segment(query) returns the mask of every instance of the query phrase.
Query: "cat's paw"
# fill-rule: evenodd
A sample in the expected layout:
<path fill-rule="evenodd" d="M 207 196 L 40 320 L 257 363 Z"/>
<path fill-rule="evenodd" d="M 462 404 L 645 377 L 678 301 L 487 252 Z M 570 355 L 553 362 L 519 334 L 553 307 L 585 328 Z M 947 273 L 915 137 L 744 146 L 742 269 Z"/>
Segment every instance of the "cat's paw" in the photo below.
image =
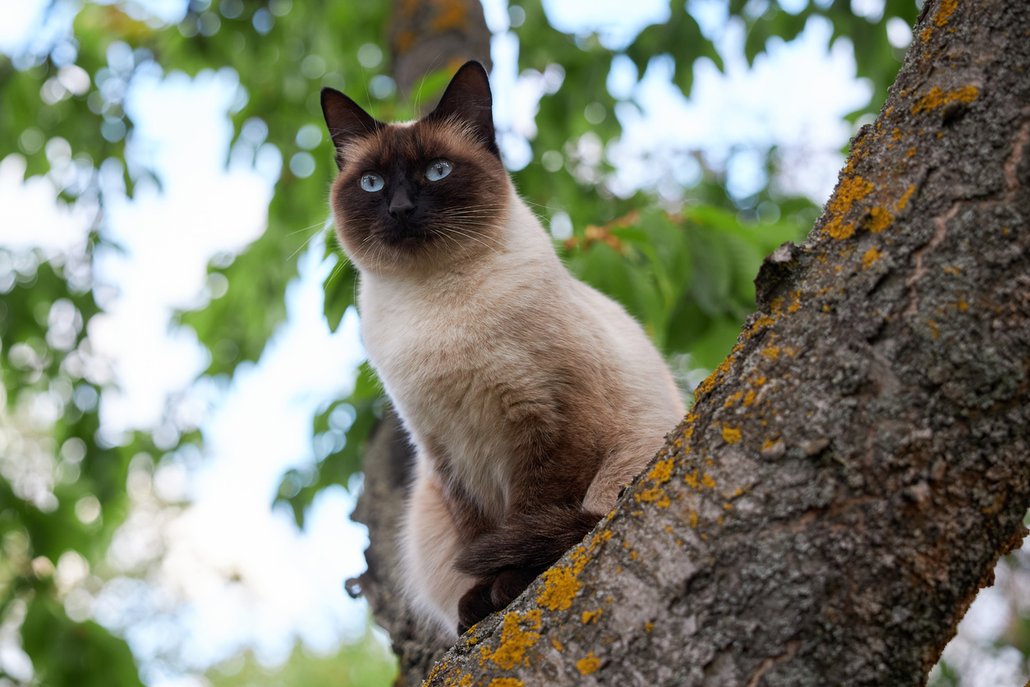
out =
<path fill-rule="evenodd" d="M 481 580 L 461 597 L 458 606 L 459 621 L 457 630 L 459 635 L 463 634 L 472 626 L 497 609 L 492 600 L 493 579 Z"/>
<path fill-rule="evenodd" d="M 497 610 L 503 609 L 522 593 L 545 568 L 510 568 L 499 573 L 494 579 L 490 591 L 490 600 Z"/>
<path fill-rule="evenodd" d="M 458 610 L 459 619 L 458 633 L 463 634 L 473 625 L 492 613 L 504 609 L 525 590 L 543 569 L 535 568 L 510 568 L 503 570 L 493 577 L 482 579 L 459 599 Z"/>

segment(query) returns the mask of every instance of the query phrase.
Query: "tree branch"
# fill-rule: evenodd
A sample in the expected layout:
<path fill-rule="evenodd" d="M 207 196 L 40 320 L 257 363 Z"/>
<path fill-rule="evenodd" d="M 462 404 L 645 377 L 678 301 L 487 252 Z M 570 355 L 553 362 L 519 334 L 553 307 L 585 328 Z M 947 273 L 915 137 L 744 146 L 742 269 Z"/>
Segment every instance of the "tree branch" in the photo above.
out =
<path fill-rule="evenodd" d="M 696 405 L 649 468 L 597 529 L 531 586 L 511 607 L 474 627 L 433 670 L 427 685 L 612 684 L 695 685 L 921 684 L 980 586 L 989 582 L 998 556 L 1020 544 L 1030 495 L 1030 241 L 1025 214 L 1030 205 L 1029 5 L 999 0 L 958 2 L 945 0 L 924 11 L 903 68 L 877 121 L 860 132 L 833 196 L 804 246 L 778 251 L 758 275 L 759 305 L 729 358 L 698 388 Z"/>

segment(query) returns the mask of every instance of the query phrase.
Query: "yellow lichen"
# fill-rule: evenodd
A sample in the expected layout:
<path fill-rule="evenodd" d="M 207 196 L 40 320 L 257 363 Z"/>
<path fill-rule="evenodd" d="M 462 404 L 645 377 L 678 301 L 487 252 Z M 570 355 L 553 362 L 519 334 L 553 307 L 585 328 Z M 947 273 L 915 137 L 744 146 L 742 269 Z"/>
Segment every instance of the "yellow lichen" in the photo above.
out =
<path fill-rule="evenodd" d="M 745 335 L 749 338 L 759 331 L 775 323 L 775 318 L 768 315 L 761 315 L 754 320 L 746 331 Z"/>
<path fill-rule="evenodd" d="M 700 416 L 696 413 L 691 412 L 683 419 L 686 425 L 683 429 L 683 441 L 690 441 L 694 435 L 694 426 L 697 422 L 697 420 Z"/>
<path fill-rule="evenodd" d="M 394 48 L 398 55 L 402 55 L 408 52 L 414 44 L 416 37 L 415 33 L 410 30 L 401 30 L 394 36 Z"/>
<path fill-rule="evenodd" d="M 576 662 L 576 669 L 583 675 L 589 675 L 595 672 L 601 666 L 601 661 L 593 652 L 589 652 L 586 656 L 580 659 Z"/>
<path fill-rule="evenodd" d="M 586 624 L 596 622 L 601 616 L 603 612 L 602 608 L 598 608 L 591 611 L 584 611 L 581 615 L 581 623 Z"/>
<path fill-rule="evenodd" d="M 872 233 L 880 233 L 890 226 L 893 220 L 892 215 L 884 208 L 877 206 L 870 209 L 870 219 L 868 227 Z"/>
<path fill-rule="evenodd" d="M 761 350 L 761 354 L 765 357 L 770 360 L 776 360 L 778 357 L 780 352 L 779 347 L 775 346 L 769 346 Z"/>
<path fill-rule="evenodd" d="M 862 262 L 863 269 L 867 269 L 873 265 L 881 256 L 880 251 L 875 247 L 870 247 L 863 255 L 861 260 Z"/>
<path fill-rule="evenodd" d="M 696 529 L 699 519 L 698 513 L 695 511 L 690 511 L 688 514 L 688 523 L 690 527 Z"/>
<path fill-rule="evenodd" d="M 666 458 L 656 462 L 647 475 L 646 479 L 659 483 L 663 483 L 668 482 L 671 477 L 674 466 L 674 462 L 672 458 Z"/>
<path fill-rule="evenodd" d="M 485 645 L 481 650 L 482 659 L 492 661 L 502 669 L 509 670 L 524 662 L 528 664 L 527 651 L 540 640 L 541 635 L 538 631 L 541 626 L 541 612 L 538 608 L 522 614 L 511 612 L 506 613 L 503 620 L 501 637 L 497 648 L 491 652 Z M 524 622 L 528 629 L 521 628 Z"/>
<path fill-rule="evenodd" d="M 665 508 L 670 505 L 670 500 L 662 486 L 670 480 L 674 465 L 674 461 L 671 457 L 657 461 L 645 478 L 651 484 L 634 496 L 638 502 L 649 502 L 654 503 L 659 507 Z"/>
<path fill-rule="evenodd" d="M 684 481 L 690 488 L 695 489 L 699 488 L 700 483 L 699 474 L 697 470 L 687 473 L 684 477 Z"/>
<path fill-rule="evenodd" d="M 724 408 L 728 408 L 731 407 L 740 400 L 743 395 L 743 391 L 738 391 L 729 395 L 724 403 Z"/>
<path fill-rule="evenodd" d="M 703 487 L 710 489 L 715 489 L 716 483 L 710 475 L 706 473 L 702 477 L 701 483 Z"/>
<path fill-rule="evenodd" d="M 564 649 L 563 643 L 556 637 L 551 637 L 551 644 L 554 649 L 559 652 L 562 652 Z"/>
<path fill-rule="evenodd" d="M 763 451 L 767 451 L 771 449 L 779 442 L 779 437 L 768 437 L 763 441 L 761 449 Z"/>
<path fill-rule="evenodd" d="M 743 398 L 743 406 L 747 407 L 751 406 L 754 402 L 756 398 L 757 394 L 753 389 L 749 389 L 745 394 Z"/>
<path fill-rule="evenodd" d="M 863 198 L 873 191 L 875 185 L 859 176 L 846 176 L 839 184 L 833 196 L 826 206 L 827 213 L 830 218 L 825 226 L 824 231 L 833 238 L 839 240 L 850 238 L 855 233 L 855 227 L 853 223 L 845 223 L 844 218 L 855 202 Z"/>
<path fill-rule="evenodd" d="M 930 330 L 932 338 L 936 340 L 940 335 L 940 331 L 937 322 L 932 319 L 927 320 L 927 325 Z"/>
<path fill-rule="evenodd" d="M 958 1 L 956 0 L 943 0 L 939 3 L 937 12 L 933 23 L 938 27 L 943 27 L 947 24 L 955 10 L 957 9 Z"/>
<path fill-rule="evenodd" d="M 426 682 L 431 682 L 437 678 L 442 673 L 450 667 L 445 660 L 439 662 L 432 667 L 426 678 Z"/>
<path fill-rule="evenodd" d="M 645 633 L 649 633 L 648 634 L 652 632 L 654 627 L 654 623 L 650 621 L 646 621 L 644 625 L 644 629 Z"/>
<path fill-rule="evenodd" d="M 563 611 L 573 605 L 573 598 L 580 589 L 580 583 L 572 569 L 568 568 L 553 568 L 544 573 L 544 587 L 537 596 L 537 603 L 550 611 Z"/>
<path fill-rule="evenodd" d="M 670 498 L 663 488 L 659 486 L 653 486 L 639 492 L 634 498 L 639 502 L 653 503 L 660 508 L 667 508 L 671 503 Z"/>
<path fill-rule="evenodd" d="M 855 234 L 855 227 L 853 223 L 844 224 L 838 218 L 834 217 L 827 225 L 827 232 L 833 239 L 842 240 L 849 238 Z"/>
<path fill-rule="evenodd" d="M 906 190 L 898 200 L 894 207 L 897 212 L 904 210 L 908 203 L 916 188 L 914 184 L 908 186 Z"/>
<path fill-rule="evenodd" d="M 712 390 L 724 374 L 729 370 L 732 360 L 732 356 L 727 356 L 713 372 L 703 381 L 699 384 L 695 391 L 695 399 L 699 398 Z"/>
<path fill-rule="evenodd" d="M 578 576 L 590 560 L 594 551 L 601 543 L 609 541 L 613 535 L 610 530 L 604 529 L 593 535 L 588 544 L 580 544 L 573 548 L 570 553 L 571 563 L 553 567 L 544 572 L 543 576 L 544 586 L 536 599 L 537 603 L 551 611 L 566 610 L 571 607 L 572 602 L 581 587 Z"/>
<path fill-rule="evenodd" d="M 956 304 L 956 307 L 959 312 L 964 312 L 968 311 L 969 307 L 969 303 L 963 299 L 959 299 Z"/>
<path fill-rule="evenodd" d="M 433 30 L 441 32 L 451 29 L 462 29 L 466 26 L 467 20 L 466 4 L 453 0 L 434 0 L 432 4 L 435 5 L 435 15 L 432 20 L 430 25 Z"/>
<path fill-rule="evenodd" d="M 917 100 L 911 110 L 913 114 L 918 114 L 931 111 L 953 102 L 969 103 L 978 98 L 980 92 L 978 86 L 968 85 L 959 89 L 948 91 L 944 91 L 936 86 L 932 87 L 928 93 Z"/>
<path fill-rule="evenodd" d="M 721 431 L 723 440 L 728 444 L 736 444 L 742 439 L 742 433 L 740 429 L 727 425 L 723 425 Z"/>
<path fill-rule="evenodd" d="M 500 678 L 495 678 L 489 683 L 488 687 L 523 687 L 524 683 L 520 679 L 509 677 L 498 677 Z"/>

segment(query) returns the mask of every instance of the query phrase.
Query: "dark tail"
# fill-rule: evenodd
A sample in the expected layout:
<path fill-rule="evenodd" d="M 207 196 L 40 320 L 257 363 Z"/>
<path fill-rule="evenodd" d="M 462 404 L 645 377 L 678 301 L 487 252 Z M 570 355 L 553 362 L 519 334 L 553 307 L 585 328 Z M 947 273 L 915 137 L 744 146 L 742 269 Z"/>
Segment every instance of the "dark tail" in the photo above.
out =
<path fill-rule="evenodd" d="M 583 510 L 580 506 L 543 506 L 531 512 L 521 513 L 509 518 L 503 525 L 482 535 L 468 544 L 456 561 L 457 570 L 481 578 L 492 577 L 507 569 L 514 568 L 534 570 L 538 573 L 551 566 L 569 549 L 581 541 L 603 516 Z"/>

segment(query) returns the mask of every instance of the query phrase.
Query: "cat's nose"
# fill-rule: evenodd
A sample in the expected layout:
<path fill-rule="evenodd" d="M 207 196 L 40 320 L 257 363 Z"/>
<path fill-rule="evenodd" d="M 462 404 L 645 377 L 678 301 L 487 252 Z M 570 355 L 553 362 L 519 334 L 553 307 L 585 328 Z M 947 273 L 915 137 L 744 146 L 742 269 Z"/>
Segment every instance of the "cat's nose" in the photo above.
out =
<path fill-rule="evenodd" d="M 390 199 L 389 212 L 392 217 L 396 219 L 408 218 L 416 207 L 409 197 L 406 191 L 402 188 L 398 188 Z"/>

